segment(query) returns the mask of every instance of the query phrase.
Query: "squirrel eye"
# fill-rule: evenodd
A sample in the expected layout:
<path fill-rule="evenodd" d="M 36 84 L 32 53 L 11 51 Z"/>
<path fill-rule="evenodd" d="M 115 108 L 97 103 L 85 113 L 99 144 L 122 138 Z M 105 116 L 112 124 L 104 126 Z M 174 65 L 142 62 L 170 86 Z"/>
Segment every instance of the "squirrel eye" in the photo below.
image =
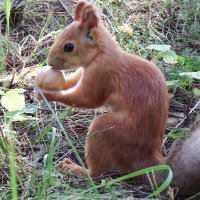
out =
<path fill-rule="evenodd" d="M 90 31 L 88 31 L 87 36 L 88 39 L 93 40 L 93 38 L 94 37 L 90 36 Z"/>
<path fill-rule="evenodd" d="M 71 43 L 66 43 L 68 44 L 65 44 L 64 48 L 64 52 L 69 52 L 73 51 L 74 47 L 75 46 Z"/>

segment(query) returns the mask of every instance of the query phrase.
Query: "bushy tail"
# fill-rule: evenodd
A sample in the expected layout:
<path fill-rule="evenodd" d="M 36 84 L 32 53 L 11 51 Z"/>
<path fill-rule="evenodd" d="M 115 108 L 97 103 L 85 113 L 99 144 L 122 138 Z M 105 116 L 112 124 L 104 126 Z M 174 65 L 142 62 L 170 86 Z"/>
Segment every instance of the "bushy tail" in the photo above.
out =
<path fill-rule="evenodd" d="M 171 187 L 173 188 L 177 188 L 178 194 L 181 195 L 192 195 L 197 193 L 200 192 L 200 125 L 198 125 L 196 129 L 192 132 L 191 136 L 186 139 L 182 144 L 177 147 L 175 147 L 173 151 L 170 153 L 169 157 L 165 160 L 163 164 L 169 165 L 173 172 L 173 178 L 171 183 Z M 167 171 L 160 171 L 155 173 L 157 183 L 160 184 L 165 181 L 167 175 Z"/>

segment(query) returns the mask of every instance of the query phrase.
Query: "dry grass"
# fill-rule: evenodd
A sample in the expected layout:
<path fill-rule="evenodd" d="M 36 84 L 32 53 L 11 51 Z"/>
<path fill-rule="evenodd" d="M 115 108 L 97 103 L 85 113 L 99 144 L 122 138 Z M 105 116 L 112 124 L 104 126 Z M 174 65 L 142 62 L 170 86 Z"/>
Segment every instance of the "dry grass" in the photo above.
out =
<path fill-rule="evenodd" d="M 100 5 L 103 18 L 106 25 L 116 38 L 122 48 L 130 52 L 138 54 L 148 59 L 153 59 L 155 55 L 144 48 L 149 44 L 170 44 L 177 53 L 182 53 L 187 48 L 191 54 L 200 52 L 198 29 L 197 31 L 199 16 L 194 13 L 188 18 L 190 12 L 186 10 L 195 5 L 195 1 L 185 4 L 177 3 L 166 5 L 161 0 L 141 1 L 121 1 L 117 0 L 109 1 L 95 1 Z M 61 128 L 56 122 L 55 117 L 49 109 L 46 104 L 41 105 L 36 102 L 34 98 L 32 85 L 22 80 L 13 86 L 9 84 L 10 88 L 21 87 L 27 89 L 26 96 L 26 114 L 32 117 L 32 120 L 24 122 L 16 122 L 12 123 L 12 129 L 14 133 L 18 187 L 20 199 L 41 199 L 38 192 L 41 186 L 44 175 L 47 156 L 52 138 L 52 131 L 56 131 L 56 140 L 55 153 L 53 162 L 56 163 L 61 159 L 67 157 L 78 163 L 78 161 Z M 45 38 L 46 35 L 55 31 L 62 29 L 72 21 L 72 15 L 74 6 L 76 1 L 70 0 L 63 0 L 65 7 L 58 1 L 49 0 L 47 1 L 22 1 L 17 7 L 21 6 L 23 15 L 18 18 L 13 17 L 10 35 L 10 49 L 11 55 L 9 55 L 10 66 L 7 66 L 7 74 L 12 73 L 20 74 L 24 68 L 37 65 L 45 65 L 46 60 L 49 49 L 54 40 L 53 36 Z M 105 111 L 103 109 L 99 110 L 74 110 L 55 104 L 51 104 L 53 108 L 81 157 L 84 159 L 84 146 L 85 134 L 90 123 L 94 116 Z M 47 199 L 63 199 L 68 196 L 81 193 L 84 189 L 88 187 L 88 180 L 78 178 L 68 173 L 63 174 L 53 171 L 51 176 L 48 180 L 50 185 L 47 191 Z M 151 188 L 148 184 L 143 184 L 134 180 L 128 180 L 99 191 L 102 195 L 102 199 L 142 198 L 151 192 Z M 196 97 L 191 89 L 182 89 L 178 88 L 171 90 L 172 96 L 170 110 L 170 115 L 178 119 L 177 124 L 185 116 L 187 116 L 189 111 L 196 103 Z M 8 155 L 0 151 L 0 192 L 2 195 L 1 199 L 7 199 L 11 198 L 11 194 Z M 11 134 L 8 130 L 8 123 L 4 118 L 4 111 L 3 107 L 0 113 L 1 136 L 7 141 Z M 133 36 L 128 36 L 119 31 L 118 26 L 126 23 L 130 24 L 133 30 Z M 103 180 L 109 180 L 119 176 L 119 173 L 109 172 L 96 180 L 98 184 Z M 94 193 L 88 193 L 88 195 L 76 197 L 76 199 L 99 199 L 98 195 Z M 191 122 L 198 113 L 198 108 L 188 118 L 182 127 L 189 126 Z M 166 64 L 158 60 L 157 63 L 168 77 Z M 166 142 L 165 147 L 167 153 L 170 149 L 175 139 L 171 139 Z M 5 40 L 5 28 L 2 14 L 1 37 Z M 160 199 L 168 199 L 168 197 L 159 196 Z M 4 41 L 2 46 L 6 46 Z M 199 85 L 198 81 L 194 84 Z"/>

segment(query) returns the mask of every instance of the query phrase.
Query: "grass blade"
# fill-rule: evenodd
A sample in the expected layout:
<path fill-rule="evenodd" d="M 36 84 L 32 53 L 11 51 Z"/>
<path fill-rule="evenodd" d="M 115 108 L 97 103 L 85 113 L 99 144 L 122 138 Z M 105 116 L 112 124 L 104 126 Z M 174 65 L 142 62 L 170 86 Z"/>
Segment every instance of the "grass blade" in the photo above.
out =
<path fill-rule="evenodd" d="M 96 189 L 99 189 L 103 187 L 108 187 L 116 183 L 132 178 L 142 175 L 146 173 L 150 173 L 154 171 L 167 170 L 169 171 L 168 175 L 166 179 L 162 184 L 160 187 L 159 187 L 152 193 L 146 197 L 144 198 L 150 198 L 159 194 L 167 188 L 171 182 L 173 174 L 169 166 L 165 165 L 161 165 L 159 166 L 155 166 L 143 169 L 123 176 L 107 182 L 104 182 L 103 184 L 96 186 L 95 190 Z M 85 191 L 78 194 L 78 195 L 87 193 L 92 191 L 95 188 L 90 188 L 92 189 L 85 190 Z M 73 196 L 73 198 L 76 197 L 78 196 Z M 72 198 L 72 196 L 68 198 Z"/>
<path fill-rule="evenodd" d="M 51 142 L 49 152 L 47 157 L 47 161 L 46 170 L 44 176 L 42 188 L 41 192 L 42 190 L 43 198 L 41 199 L 46 199 L 47 197 L 47 192 L 48 184 L 51 182 L 49 181 L 52 170 L 53 164 L 53 158 L 55 151 L 55 144 L 56 134 L 56 130 L 53 126 L 53 130 Z"/>
<path fill-rule="evenodd" d="M 90 175 L 86 169 L 86 167 L 84 163 L 72 142 L 65 129 L 60 121 L 58 117 L 53 110 L 45 97 L 38 86 L 36 84 L 35 87 L 36 89 L 42 97 L 44 101 L 53 115 L 60 128 L 64 134 L 66 139 L 67 139 L 68 142 L 76 156 L 81 165 L 85 171 L 87 175 L 88 179 L 88 181 L 92 186 L 92 190 L 95 190 L 96 193 L 99 194 L 97 190 L 96 191 L 96 186 L 93 180 Z"/>
<path fill-rule="evenodd" d="M 9 0 L 4 0 L 4 9 L 6 17 L 6 21 L 7 27 L 6 25 L 7 29 L 7 33 L 9 36 L 9 23 L 10 17 L 11 5 L 11 1 Z"/>
<path fill-rule="evenodd" d="M 16 175 L 15 156 L 14 143 L 12 138 L 11 141 L 9 143 L 9 154 L 10 170 L 11 180 L 12 196 L 12 200 L 17 200 L 18 198 L 17 188 L 17 184 Z"/>
<path fill-rule="evenodd" d="M 5 155 L 6 153 L 6 146 L 2 138 L 0 136 L 0 147 L 2 150 Z"/>

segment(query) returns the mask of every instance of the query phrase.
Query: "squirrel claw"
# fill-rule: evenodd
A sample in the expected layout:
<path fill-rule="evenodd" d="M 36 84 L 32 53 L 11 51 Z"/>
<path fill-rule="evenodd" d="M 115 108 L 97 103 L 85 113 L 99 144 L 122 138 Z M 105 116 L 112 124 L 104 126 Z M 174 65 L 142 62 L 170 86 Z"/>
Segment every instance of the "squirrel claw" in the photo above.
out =
<path fill-rule="evenodd" d="M 82 167 L 77 164 L 73 162 L 69 159 L 65 158 L 64 160 L 59 162 L 56 166 L 56 169 L 61 172 L 68 171 L 78 176 L 85 177 L 86 175 L 86 174 L 83 169 Z"/>

